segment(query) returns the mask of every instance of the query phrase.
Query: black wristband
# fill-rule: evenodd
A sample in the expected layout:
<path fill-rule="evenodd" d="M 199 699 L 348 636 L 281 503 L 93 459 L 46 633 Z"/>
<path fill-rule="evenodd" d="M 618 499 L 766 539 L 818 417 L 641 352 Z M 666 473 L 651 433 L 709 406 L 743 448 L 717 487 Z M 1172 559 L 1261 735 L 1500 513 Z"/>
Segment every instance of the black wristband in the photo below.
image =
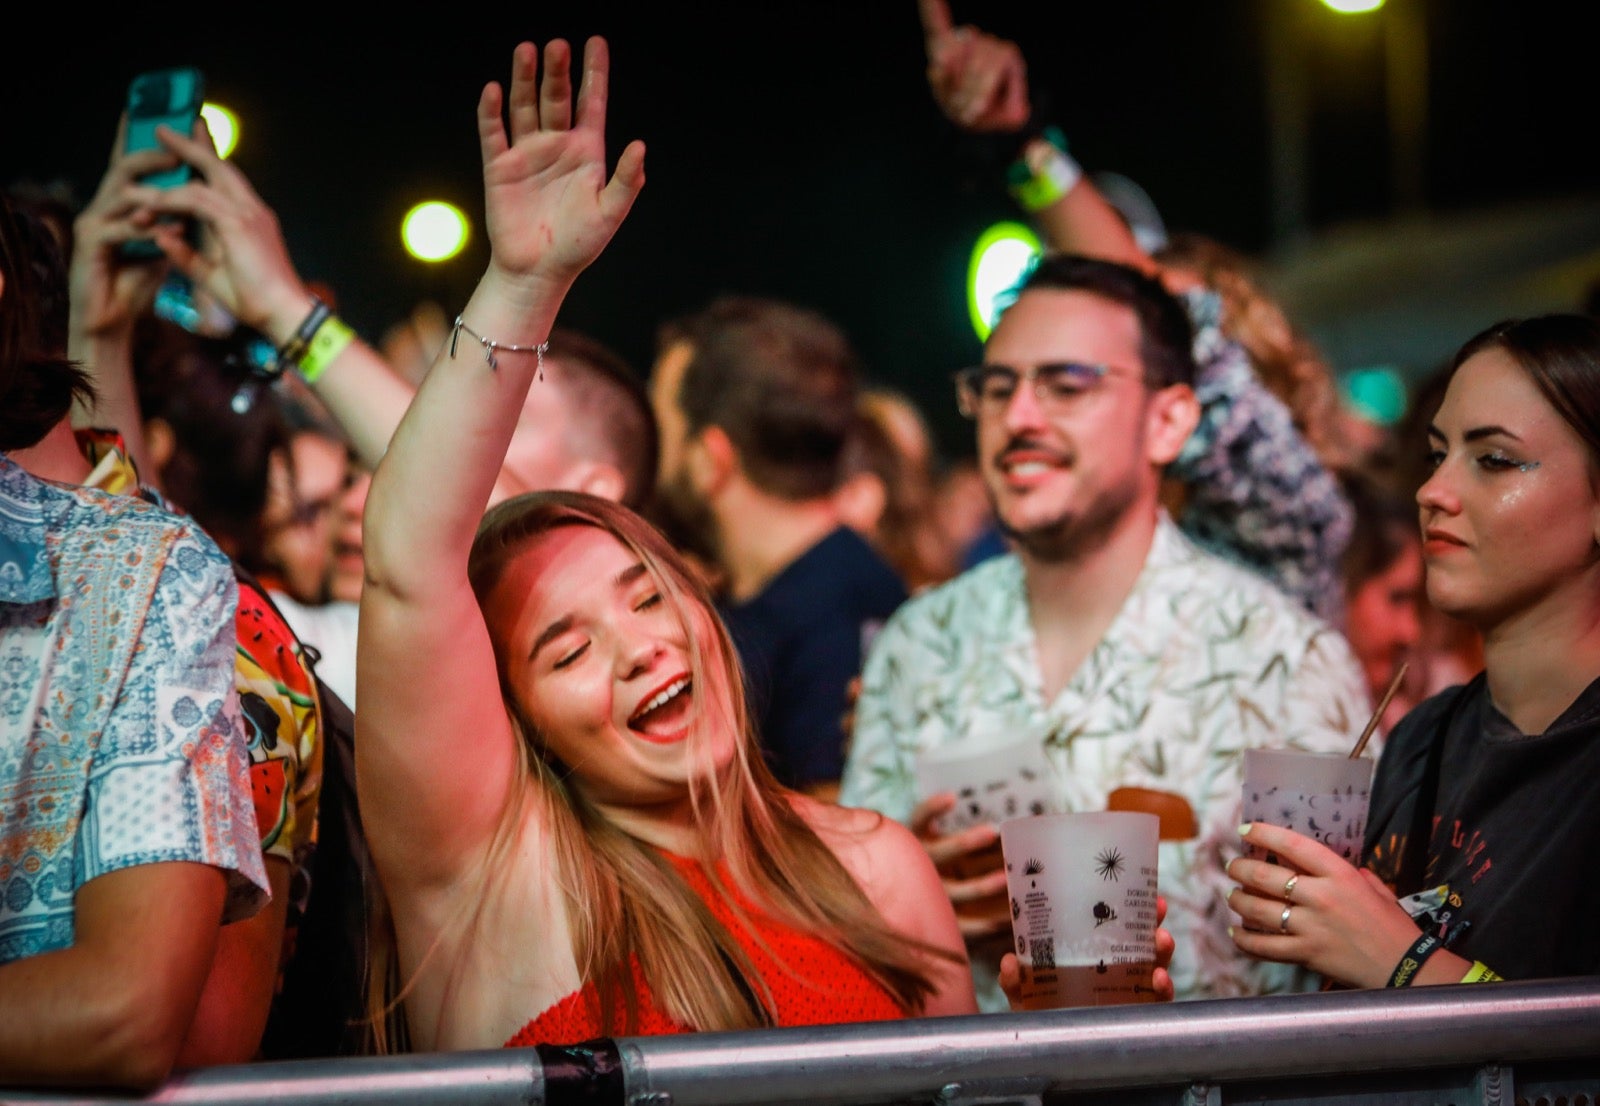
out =
<path fill-rule="evenodd" d="M 1396 966 L 1386 986 L 1390 988 L 1406 987 L 1411 985 L 1422 966 L 1431 955 L 1443 947 L 1443 942 L 1438 938 L 1430 934 L 1423 934 L 1400 960 Z"/>
<path fill-rule="evenodd" d="M 319 298 L 313 296 L 311 309 L 293 336 L 278 349 L 272 375 L 277 376 L 297 366 L 319 329 L 332 315 L 332 309 Z"/>

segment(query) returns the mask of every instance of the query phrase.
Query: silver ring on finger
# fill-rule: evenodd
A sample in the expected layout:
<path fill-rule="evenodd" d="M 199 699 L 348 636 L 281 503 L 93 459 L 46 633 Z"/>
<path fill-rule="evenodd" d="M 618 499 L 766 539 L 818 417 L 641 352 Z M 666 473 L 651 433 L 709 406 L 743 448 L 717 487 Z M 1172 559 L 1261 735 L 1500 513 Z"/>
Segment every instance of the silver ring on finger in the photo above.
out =
<path fill-rule="evenodd" d="M 1292 906 L 1286 905 L 1283 909 L 1280 919 L 1280 932 L 1284 934 L 1288 934 Z"/>
<path fill-rule="evenodd" d="M 1292 874 L 1284 884 L 1282 897 L 1287 901 L 1292 902 L 1292 895 L 1298 880 L 1298 874 Z"/>

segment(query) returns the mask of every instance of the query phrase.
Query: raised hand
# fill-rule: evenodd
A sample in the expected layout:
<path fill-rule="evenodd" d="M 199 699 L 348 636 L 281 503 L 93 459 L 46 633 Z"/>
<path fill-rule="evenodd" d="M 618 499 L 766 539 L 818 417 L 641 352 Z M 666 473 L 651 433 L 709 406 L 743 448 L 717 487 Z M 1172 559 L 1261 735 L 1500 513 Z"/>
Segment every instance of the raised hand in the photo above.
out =
<path fill-rule="evenodd" d="M 144 150 L 129 154 L 123 152 L 127 123 L 125 115 L 120 122 L 106 173 L 95 194 L 74 221 L 70 282 L 72 326 L 77 333 L 90 337 L 130 331 L 137 317 L 151 304 L 165 274 L 166 265 L 157 260 L 131 260 L 120 255 L 119 246 L 128 241 L 150 237 L 155 214 L 128 193 L 142 175 L 174 166 L 177 158 L 161 150 Z"/>
<path fill-rule="evenodd" d="M 604 132 L 608 97 L 609 57 L 605 40 L 595 36 L 586 43 L 583 77 L 574 112 L 570 46 L 560 39 L 545 46 L 543 85 L 538 82 L 538 50 L 527 42 L 515 48 L 506 122 L 502 120 L 503 92 L 496 82 L 485 87 L 477 106 L 485 188 L 486 224 L 491 247 L 491 271 L 515 283 L 531 281 L 563 289 L 596 258 L 620 226 L 644 184 L 644 145 L 636 140 L 624 149 L 613 175 L 607 180 Z"/>
<path fill-rule="evenodd" d="M 193 249 L 175 224 L 157 224 L 152 236 L 173 265 L 210 294 L 237 319 L 280 342 L 289 336 L 306 314 L 311 296 L 295 272 L 276 216 L 237 167 L 219 157 L 201 123 L 193 136 L 180 135 L 169 128 L 157 128 L 157 138 L 171 155 L 191 165 L 197 176 L 173 189 L 134 187 L 127 194 L 152 212 L 185 215 L 202 223 L 201 248 Z"/>
<path fill-rule="evenodd" d="M 1264 959 L 1301 964 L 1329 978 L 1357 987 L 1383 987 L 1401 956 L 1421 934 L 1416 924 L 1396 902 L 1393 892 L 1368 870 L 1355 868 L 1325 845 L 1290 830 L 1258 822 L 1249 826 L 1247 840 L 1276 856 L 1282 864 L 1241 857 L 1229 862 L 1227 874 L 1241 885 L 1229 893 L 1228 905 L 1245 923 L 1233 930 L 1234 941 L 1241 950 Z"/>
<path fill-rule="evenodd" d="M 1017 45 L 968 25 L 953 27 L 948 0 L 918 0 L 928 63 L 927 74 L 930 88 L 939 107 L 959 128 L 978 133 L 1007 133 L 1020 130 L 1027 122 L 1031 109 L 1028 92 L 1026 64 Z"/>

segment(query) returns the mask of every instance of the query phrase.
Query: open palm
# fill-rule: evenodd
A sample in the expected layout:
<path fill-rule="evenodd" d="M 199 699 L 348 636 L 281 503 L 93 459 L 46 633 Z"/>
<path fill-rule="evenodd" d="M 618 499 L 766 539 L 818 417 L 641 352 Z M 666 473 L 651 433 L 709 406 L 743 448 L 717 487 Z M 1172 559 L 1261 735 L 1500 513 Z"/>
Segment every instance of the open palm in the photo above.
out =
<path fill-rule="evenodd" d="M 506 124 L 502 119 L 502 93 L 498 83 L 487 86 L 479 101 L 478 116 L 485 184 L 486 223 L 492 250 L 492 264 L 508 277 L 566 284 L 596 258 L 621 224 L 643 185 L 643 144 L 635 141 L 624 150 L 614 174 L 607 180 L 604 133 L 610 60 L 604 40 L 592 37 L 586 45 L 583 78 L 574 113 L 570 47 L 559 39 L 546 45 L 542 89 L 537 79 L 537 48 L 526 42 L 515 50 Z"/>

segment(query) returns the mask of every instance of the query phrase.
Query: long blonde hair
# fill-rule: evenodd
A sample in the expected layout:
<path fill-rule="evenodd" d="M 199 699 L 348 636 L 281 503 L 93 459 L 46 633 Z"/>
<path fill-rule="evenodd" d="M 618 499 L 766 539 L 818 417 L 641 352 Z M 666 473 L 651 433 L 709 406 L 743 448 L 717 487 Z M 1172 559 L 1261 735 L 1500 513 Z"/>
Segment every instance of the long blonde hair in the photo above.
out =
<path fill-rule="evenodd" d="M 854 961 L 907 1011 L 919 1010 L 934 990 L 929 961 L 951 956 L 890 928 L 832 851 L 799 814 L 756 750 L 756 737 L 745 703 L 736 651 L 701 584 L 657 530 L 627 508 L 580 492 L 539 492 L 507 500 L 486 514 L 471 551 L 467 575 L 481 606 L 511 561 L 539 537 L 561 526 L 593 526 L 616 537 L 650 571 L 687 630 L 697 708 L 689 737 L 691 755 L 710 763 L 713 732 L 736 733 L 734 758 L 722 772 L 695 772 L 688 796 L 703 845 L 706 876 L 725 893 L 713 850 L 720 847 L 728 875 L 747 900 L 779 922 L 819 937 Z M 632 970 L 636 963 L 662 1011 L 678 1023 L 705 1031 L 772 1026 L 772 996 L 738 943 L 660 852 L 620 829 L 587 800 L 563 766 L 545 751 L 534 728 L 517 712 L 500 656 L 501 689 L 519 736 L 522 764 L 535 787 L 514 786 L 489 864 L 505 864 L 525 801 L 541 803 L 557 884 L 563 891 L 581 979 L 596 984 L 605 1032 L 626 1033 L 637 1027 Z M 740 917 L 738 901 L 730 896 L 729 905 Z"/>

